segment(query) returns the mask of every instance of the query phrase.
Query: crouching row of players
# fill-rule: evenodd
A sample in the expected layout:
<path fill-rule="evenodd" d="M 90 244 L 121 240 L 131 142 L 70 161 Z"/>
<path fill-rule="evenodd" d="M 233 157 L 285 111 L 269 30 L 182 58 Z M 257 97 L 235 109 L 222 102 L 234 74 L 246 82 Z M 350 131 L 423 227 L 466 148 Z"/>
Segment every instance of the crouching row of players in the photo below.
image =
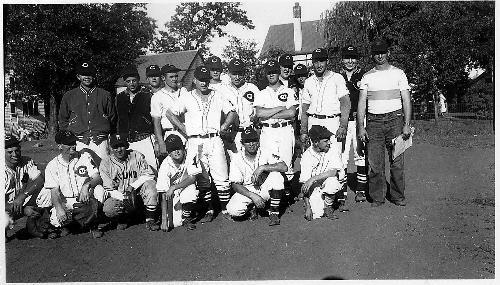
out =
<path fill-rule="evenodd" d="M 152 231 L 161 230 L 167 231 L 177 226 L 183 226 L 189 230 L 196 229 L 195 222 L 211 222 L 215 216 L 211 192 L 199 189 L 210 189 L 199 185 L 211 184 L 209 175 L 200 162 L 201 149 L 190 158 L 181 138 L 174 134 L 167 136 L 166 143 L 169 155 L 161 164 L 156 182 L 154 173 L 141 153 L 129 149 L 128 141 L 116 135 L 110 137 L 111 156 L 101 161 L 96 154 L 89 150 L 76 151 L 76 136 L 67 130 L 56 134 L 56 142 L 59 146 L 60 154 L 50 161 L 45 170 L 44 188 L 25 199 L 24 213 L 28 216 L 27 231 L 36 236 L 54 238 L 70 234 L 75 225 L 89 230 L 94 238 L 101 237 L 106 228 L 126 229 L 140 207 L 145 209 L 146 228 Z M 229 176 L 234 192 L 227 205 L 223 215 L 234 218 L 249 217 L 255 219 L 267 209 L 269 214 L 269 226 L 280 225 L 279 204 L 284 192 L 284 174 L 289 169 L 276 153 L 267 153 L 259 147 L 259 134 L 254 128 L 248 127 L 242 133 L 241 138 L 244 150 L 231 158 Z M 309 132 L 312 144 L 302 156 L 300 182 L 302 182 L 301 193 L 305 203 L 305 218 L 309 220 L 322 217 L 336 219 L 333 208 L 334 194 L 341 189 L 339 181 L 344 176 L 341 158 L 326 154 L 330 147 L 331 132 L 323 126 L 314 125 Z M 205 214 L 200 220 L 197 211 L 200 200 L 205 206 Z M 155 218 L 159 200 L 161 207 L 161 223 Z M 13 217 L 13 206 L 6 211 Z"/>

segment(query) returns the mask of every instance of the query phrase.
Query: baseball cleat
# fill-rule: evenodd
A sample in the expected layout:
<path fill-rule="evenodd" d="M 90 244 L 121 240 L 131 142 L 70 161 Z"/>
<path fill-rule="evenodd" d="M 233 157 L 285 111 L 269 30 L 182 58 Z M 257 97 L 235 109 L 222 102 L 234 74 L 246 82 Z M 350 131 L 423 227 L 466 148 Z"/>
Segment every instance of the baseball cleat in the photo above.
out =
<path fill-rule="evenodd" d="M 59 235 L 61 237 L 63 237 L 71 234 L 70 230 L 66 227 L 62 227 Z"/>
<path fill-rule="evenodd" d="M 373 203 L 372 201 L 371 207 L 378 207 L 383 205 L 385 203 L 381 202 L 374 201 Z"/>
<path fill-rule="evenodd" d="M 338 207 L 339 212 L 345 212 L 349 211 L 349 209 L 346 204 L 345 201 L 339 201 L 340 203 L 339 209 Z"/>
<path fill-rule="evenodd" d="M 364 191 L 360 191 L 356 192 L 355 198 L 355 202 L 364 202 L 366 201 L 366 197 Z"/>
<path fill-rule="evenodd" d="M 396 200 L 391 202 L 398 206 L 406 206 L 406 200 L 404 199 L 400 200 Z"/>
<path fill-rule="evenodd" d="M 90 232 L 92 236 L 92 238 L 99 238 L 103 236 L 103 232 L 97 229 L 93 230 L 90 230 Z"/>
<path fill-rule="evenodd" d="M 324 214 L 323 216 L 331 220 L 335 220 L 340 218 L 334 213 L 334 209 L 331 207 L 325 207 L 324 210 Z"/>
<path fill-rule="evenodd" d="M 160 227 L 154 220 L 150 220 L 146 221 L 146 228 L 150 231 L 157 231 L 161 228 Z"/>
<path fill-rule="evenodd" d="M 213 221 L 214 217 L 214 215 L 213 210 L 208 210 L 210 211 L 207 211 L 205 215 L 200 221 L 200 223 L 205 224 L 203 223 L 207 223 Z"/>
<path fill-rule="evenodd" d="M 128 224 L 126 223 L 118 223 L 116 229 L 119 230 L 124 230 L 128 228 Z"/>
<path fill-rule="evenodd" d="M 252 208 L 250 211 L 250 215 L 249 219 L 252 220 L 256 220 L 258 219 L 258 215 L 257 210 L 256 208 Z"/>
<path fill-rule="evenodd" d="M 183 220 L 182 225 L 185 229 L 189 231 L 194 230 L 196 229 L 196 225 L 192 222 L 194 222 L 194 219 L 192 218 L 187 218 Z"/>
<path fill-rule="evenodd" d="M 280 225 L 280 219 L 276 213 L 271 213 L 269 216 L 270 220 L 269 222 L 269 226 L 270 226 Z"/>

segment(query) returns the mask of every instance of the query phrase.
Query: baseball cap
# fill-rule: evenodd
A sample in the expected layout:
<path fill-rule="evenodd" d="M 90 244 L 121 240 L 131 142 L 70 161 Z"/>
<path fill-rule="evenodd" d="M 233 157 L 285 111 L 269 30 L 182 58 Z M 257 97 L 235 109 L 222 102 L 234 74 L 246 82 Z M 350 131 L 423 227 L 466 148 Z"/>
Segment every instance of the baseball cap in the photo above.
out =
<path fill-rule="evenodd" d="M 206 63 L 206 67 L 210 69 L 210 70 L 217 69 L 223 69 L 222 63 L 220 58 L 216 56 L 212 56 L 208 58 Z"/>
<path fill-rule="evenodd" d="M 309 136 L 311 140 L 316 141 L 314 140 L 319 140 L 329 138 L 333 135 L 333 133 L 329 131 L 326 127 L 318 125 L 313 125 L 309 131 Z"/>
<path fill-rule="evenodd" d="M 249 126 L 250 127 L 245 128 L 242 133 L 241 136 L 241 142 L 244 143 L 255 141 L 259 141 L 259 135 L 255 129 L 253 127 Z"/>
<path fill-rule="evenodd" d="M 372 54 L 376 54 L 387 53 L 388 51 L 388 47 L 386 42 L 384 41 L 377 41 L 372 44 L 371 49 Z"/>
<path fill-rule="evenodd" d="M 89 76 L 95 76 L 97 72 L 95 65 L 89 61 L 83 61 L 76 66 L 76 73 L 80 75 Z"/>
<path fill-rule="evenodd" d="M 122 76 L 123 80 L 126 80 L 126 78 L 131 77 L 136 77 L 139 79 L 140 77 L 136 67 L 134 66 L 126 66 L 122 71 Z"/>
<path fill-rule="evenodd" d="M 321 48 L 316 48 L 312 53 L 312 61 L 324 61 L 328 59 L 328 54 L 326 50 L 327 49 Z"/>
<path fill-rule="evenodd" d="M 299 65 L 295 66 L 294 70 L 294 74 L 297 75 L 303 75 L 307 76 L 308 72 L 307 68 L 306 66 L 302 64 L 297 64 Z"/>
<path fill-rule="evenodd" d="M 17 146 L 20 146 L 20 142 L 16 137 L 11 135 L 7 135 L 5 138 L 5 149 Z"/>
<path fill-rule="evenodd" d="M 278 62 L 275 60 L 268 60 L 265 64 L 265 71 L 269 74 L 279 74 L 280 72 L 280 68 Z"/>
<path fill-rule="evenodd" d="M 245 72 L 245 64 L 242 60 L 238 59 L 233 59 L 229 62 L 228 67 L 228 71 L 232 73 L 237 72 Z"/>
<path fill-rule="evenodd" d="M 71 131 L 67 130 L 60 130 L 55 136 L 55 141 L 57 144 L 61 144 L 65 145 L 70 146 L 76 145 L 77 138 L 75 134 Z"/>
<path fill-rule="evenodd" d="M 199 66 L 195 69 L 194 76 L 195 78 L 201 81 L 210 80 L 211 78 L 208 68 L 205 66 Z"/>
<path fill-rule="evenodd" d="M 167 64 L 165 65 L 161 68 L 161 72 L 162 74 L 171 73 L 175 73 L 181 70 L 175 66 L 171 64 Z"/>
<path fill-rule="evenodd" d="M 342 58 L 358 58 L 359 56 L 358 52 L 356 48 L 357 47 L 351 46 L 353 45 L 348 45 L 342 49 Z"/>
<path fill-rule="evenodd" d="M 287 54 L 284 54 L 280 56 L 278 61 L 280 66 L 289 68 L 293 68 L 293 60 L 291 55 Z"/>
<path fill-rule="evenodd" d="M 127 147 L 128 149 L 129 144 L 126 139 L 126 135 L 115 134 L 111 134 L 113 135 L 110 135 L 109 144 L 111 147 L 112 148 L 116 148 L 122 146 Z"/>
<path fill-rule="evenodd" d="M 165 140 L 166 147 L 166 151 L 169 153 L 176 150 L 183 149 L 184 147 L 184 145 L 181 138 L 177 135 L 173 134 L 170 134 Z"/>
<path fill-rule="evenodd" d="M 162 75 L 161 71 L 158 65 L 149 65 L 146 69 L 146 77 L 158 77 Z"/>

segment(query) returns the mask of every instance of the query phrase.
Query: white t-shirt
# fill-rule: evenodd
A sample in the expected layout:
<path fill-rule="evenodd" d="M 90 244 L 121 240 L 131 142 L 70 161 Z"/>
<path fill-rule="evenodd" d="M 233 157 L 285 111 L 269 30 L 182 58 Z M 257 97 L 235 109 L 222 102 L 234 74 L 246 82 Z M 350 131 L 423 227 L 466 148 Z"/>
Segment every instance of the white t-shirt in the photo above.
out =
<path fill-rule="evenodd" d="M 158 180 L 156 186 L 158 192 L 165 192 L 169 189 L 171 185 L 175 185 L 181 182 L 185 179 L 185 176 L 189 175 L 194 176 L 200 174 L 202 171 L 201 165 L 196 157 L 186 162 L 186 156 L 184 162 L 178 166 L 177 166 L 169 155 L 162 163 L 158 172 Z"/>
<path fill-rule="evenodd" d="M 386 70 L 378 70 L 374 68 L 364 74 L 360 84 L 360 90 L 367 90 L 368 109 L 367 109 L 368 113 L 377 114 L 382 114 L 392 112 L 402 108 L 401 91 L 410 89 L 407 78 L 403 70 L 393 66 L 391 66 Z"/>
<path fill-rule="evenodd" d="M 308 114 L 324 115 L 331 116 L 336 114 L 340 114 L 340 98 L 349 94 L 344 78 L 338 73 L 326 70 L 321 80 L 315 75 L 311 76 L 305 80 L 302 96 L 303 103 L 310 104 L 309 108 L 307 111 Z"/>
<path fill-rule="evenodd" d="M 35 180 L 41 173 L 41 172 L 31 158 L 23 156 L 21 156 L 18 164 L 14 170 L 6 166 L 5 167 L 5 203 L 12 203 L 21 190 L 26 184 Z"/>
<path fill-rule="evenodd" d="M 301 171 L 299 181 L 303 183 L 312 177 L 334 169 L 341 170 L 342 168 L 342 161 L 340 155 L 332 155 L 332 152 L 316 152 L 311 145 L 302 155 L 301 162 Z"/>
<path fill-rule="evenodd" d="M 254 104 L 255 107 L 272 108 L 282 106 L 286 107 L 287 109 L 293 106 L 297 106 L 299 103 L 295 98 L 295 93 L 293 89 L 281 85 L 278 89 L 274 90 L 269 86 L 259 92 L 255 99 Z M 277 119 L 271 118 L 261 121 L 269 124 L 276 123 L 280 123 L 290 121 L 286 119 Z"/>
<path fill-rule="evenodd" d="M 216 133 L 220 131 L 221 119 L 221 112 L 228 113 L 235 110 L 235 108 L 232 104 L 222 93 L 212 90 L 205 101 L 197 94 L 196 89 L 182 94 L 178 101 L 178 107 L 175 113 L 176 115 L 180 115 L 184 114 L 185 118 L 185 122 L 186 132 L 188 136 L 209 134 L 212 133 Z"/>
<path fill-rule="evenodd" d="M 152 117 L 161 118 L 161 125 L 163 129 L 170 129 L 174 128 L 174 127 L 166 115 L 166 111 L 169 110 L 173 112 L 177 109 L 176 107 L 177 101 L 180 96 L 183 92 L 187 92 L 187 90 L 183 87 L 175 91 L 168 89 L 164 87 L 153 94 L 151 101 L 151 109 L 150 113 Z"/>
<path fill-rule="evenodd" d="M 233 156 L 230 163 L 229 178 L 230 182 L 234 183 L 241 184 L 245 186 L 253 185 L 251 178 L 257 167 L 262 165 L 269 164 L 273 164 L 277 163 L 282 160 L 277 154 L 263 151 L 259 149 L 254 160 L 255 161 L 249 161 L 244 152 L 244 151 L 239 152 Z"/>
<path fill-rule="evenodd" d="M 253 123 L 250 120 L 251 115 L 254 113 L 254 104 L 256 96 L 259 94 L 260 90 L 254 84 L 246 82 L 238 88 L 231 84 L 227 86 L 229 93 L 229 99 L 236 108 L 236 111 L 239 117 L 240 123 L 240 127 L 244 128 L 249 126 Z"/>
<path fill-rule="evenodd" d="M 67 198 L 77 198 L 84 183 L 91 179 L 94 174 L 99 172 L 97 166 L 92 157 L 87 151 L 80 153 L 80 157 L 74 158 L 68 163 L 64 161 L 61 154 L 57 156 L 48 163 L 45 170 L 45 182 L 44 187 L 48 189 L 59 187 L 62 194 Z"/>

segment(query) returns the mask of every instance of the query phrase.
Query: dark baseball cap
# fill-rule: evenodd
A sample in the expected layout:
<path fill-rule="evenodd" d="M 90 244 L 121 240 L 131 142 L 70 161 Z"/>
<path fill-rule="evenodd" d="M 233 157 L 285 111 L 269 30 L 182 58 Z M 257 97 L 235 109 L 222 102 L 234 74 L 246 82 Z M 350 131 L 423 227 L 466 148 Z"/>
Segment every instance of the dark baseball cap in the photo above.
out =
<path fill-rule="evenodd" d="M 81 61 L 76 67 L 76 73 L 80 75 L 89 76 L 95 76 L 97 72 L 97 70 L 94 64 L 89 61 Z"/>
<path fill-rule="evenodd" d="M 162 75 L 160 67 L 157 65 L 149 65 L 146 69 L 146 77 L 158 77 Z"/>
<path fill-rule="evenodd" d="M 280 72 L 280 67 L 277 61 L 270 59 L 272 60 L 268 60 L 265 64 L 265 69 L 266 73 L 271 74 L 279 74 Z"/>
<path fill-rule="evenodd" d="M 180 71 L 180 69 L 175 66 L 171 64 L 165 64 L 161 69 L 161 73 L 163 74 L 172 73 L 176 73 Z"/>
<path fill-rule="evenodd" d="M 128 148 L 129 146 L 129 144 L 126 138 L 126 135 L 116 134 L 112 134 L 111 136 L 110 134 L 109 144 L 111 147 L 112 148 L 116 148 L 122 146 Z"/>
<path fill-rule="evenodd" d="M 326 49 L 322 48 L 316 48 L 312 53 L 312 61 L 326 61 L 328 58 L 328 53 Z"/>
<path fill-rule="evenodd" d="M 303 75 L 307 76 L 308 74 L 308 70 L 306 66 L 302 64 L 297 64 L 299 65 L 295 66 L 294 70 L 294 74 L 298 76 Z"/>
<path fill-rule="evenodd" d="M 67 130 L 62 130 L 58 132 L 57 132 L 55 136 L 55 141 L 57 144 L 61 144 L 65 145 L 70 146 L 76 145 L 77 138 L 75 134 L 71 131 Z"/>
<path fill-rule="evenodd" d="M 5 149 L 17 146 L 20 146 L 20 142 L 16 137 L 11 135 L 7 135 L 5 138 Z"/>
<path fill-rule="evenodd" d="M 359 56 L 357 49 L 357 48 L 351 45 L 348 45 L 342 49 L 342 58 L 358 58 Z"/>
<path fill-rule="evenodd" d="M 166 147 L 166 151 L 169 153 L 176 150 L 183 149 L 184 149 L 184 145 L 181 138 L 177 135 L 173 134 L 170 134 L 165 140 Z"/>
<path fill-rule="evenodd" d="M 194 76 L 197 80 L 203 81 L 210 80 L 211 78 L 210 73 L 207 67 L 205 66 L 199 66 L 195 69 Z"/>
<path fill-rule="evenodd" d="M 372 44 L 371 49 L 372 54 L 383 54 L 388 52 L 388 46 L 386 42 L 384 41 L 377 41 Z"/>
<path fill-rule="evenodd" d="M 284 54 L 280 56 L 278 62 L 280 66 L 288 68 L 293 68 L 293 59 L 291 55 L 289 54 Z"/>
<path fill-rule="evenodd" d="M 245 72 L 245 64 L 242 60 L 238 59 L 233 59 L 229 62 L 228 67 L 228 71 L 232 73 L 239 72 Z"/>
<path fill-rule="evenodd" d="M 309 135 L 310 139 L 314 141 L 328 138 L 329 139 L 333 134 L 333 133 L 329 131 L 326 127 L 318 125 L 313 125 L 309 131 Z"/>
<path fill-rule="evenodd" d="M 206 67 L 210 69 L 211 70 L 218 69 L 222 70 L 223 68 L 222 63 L 220 58 L 216 56 L 212 56 L 208 58 L 206 62 Z"/>
<path fill-rule="evenodd" d="M 241 142 L 244 143 L 256 141 L 259 141 L 259 135 L 255 129 L 253 127 L 249 126 L 250 127 L 245 128 L 242 133 L 241 136 Z"/>
<path fill-rule="evenodd" d="M 122 71 L 122 76 L 123 80 L 125 80 L 129 77 L 135 77 L 138 79 L 140 79 L 140 77 L 136 67 L 134 66 L 126 66 Z"/>

